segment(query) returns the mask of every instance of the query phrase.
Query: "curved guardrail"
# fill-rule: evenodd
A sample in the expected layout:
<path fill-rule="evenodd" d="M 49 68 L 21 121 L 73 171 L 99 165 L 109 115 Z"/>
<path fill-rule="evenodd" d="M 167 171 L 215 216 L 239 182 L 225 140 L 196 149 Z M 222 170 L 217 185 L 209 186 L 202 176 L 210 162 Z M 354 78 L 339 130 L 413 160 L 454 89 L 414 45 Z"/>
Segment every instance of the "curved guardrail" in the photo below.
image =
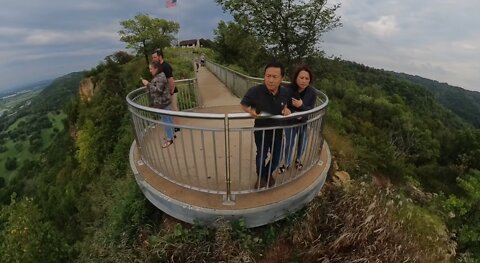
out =
<path fill-rule="evenodd" d="M 126 98 L 131 115 L 137 143 L 143 162 L 158 175 L 176 184 L 193 190 L 223 195 L 225 200 L 230 201 L 234 195 L 267 190 L 290 182 L 301 176 L 318 163 L 323 143 L 322 131 L 323 119 L 328 103 L 328 97 L 323 93 L 319 91 L 315 109 L 294 113 L 287 117 L 262 114 L 261 118 L 290 119 L 302 117 L 307 117 L 307 122 L 284 126 L 253 128 L 253 120 L 249 114 L 240 111 L 238 105 L 230 107 L 223 107 L 222 111 L 230 113 L 216 113 L 216 108 L 203 108 L 200 100 L 196 79 L 177 80 L 179 111 L 163 110 L 149 107 L 148 96 L 143 87 L 130 92 Z M 303 155 L 293 157 L 302 159 L 303 169 L 298 170 L 293 167 L 281 174 L 275 172 L 276 184 L 268 189 L 254 186 L 257 178 L 255 170 L 255 160 L 256 150 L 253 134 L 255 130 L 264 132 L 275 129 L 304 129 L 306 133 L 306 147 Z M 207 68 L 221 79 L 233 93 L 240 97 L 252 86 L 262 82 L 262 79 L 249 77 L 212 62 L 207 62 Z M 174 117 L 174 126 L 182 130 L 177 134 L 174 144 L 167 148 L 161 148 L 162 140 L 166 123 L 161 122 L 161 115 L 169 115 Z M 294 142 L 294 150 L 298 143 L 298 136 L 293 138 Z M 282 147 L 282 158 L 286 154 L 285 147 Z M 286 141 L 285 134 L 282 139 L 284 146 Z"/>

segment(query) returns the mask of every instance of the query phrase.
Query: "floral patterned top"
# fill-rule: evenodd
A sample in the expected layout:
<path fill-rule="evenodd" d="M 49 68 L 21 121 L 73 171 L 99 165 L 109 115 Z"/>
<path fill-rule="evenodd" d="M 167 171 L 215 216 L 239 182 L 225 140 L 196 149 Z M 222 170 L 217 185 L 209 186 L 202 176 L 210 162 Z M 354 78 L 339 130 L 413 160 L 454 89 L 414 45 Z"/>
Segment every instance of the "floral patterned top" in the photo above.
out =
<path fill-rule="evenodd" d="M 153 107 L 162 109 L 166 107 L 171 104 L 171 97 L 170 93 L 167 79 L 164 72 L 157 74 L 147 86 L 151 104 Z"/>

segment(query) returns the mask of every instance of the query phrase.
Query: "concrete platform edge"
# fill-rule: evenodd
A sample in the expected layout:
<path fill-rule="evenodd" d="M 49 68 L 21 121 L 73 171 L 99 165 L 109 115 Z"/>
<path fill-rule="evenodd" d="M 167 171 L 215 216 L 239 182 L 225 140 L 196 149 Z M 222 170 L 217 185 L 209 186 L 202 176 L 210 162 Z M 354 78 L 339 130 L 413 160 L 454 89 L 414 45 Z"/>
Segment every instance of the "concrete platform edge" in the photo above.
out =
<path fill-rule="evenodd" d="M 147 199 L 158 208 L 169 215 L 182 221 L 192 224 L 196 223 L 209 225 L 214 223 L 218 218 L 222 218 L 228 221 L 234 221 L 243 218 L 248 227 L 255 227 L 265 225 L 282 219 L 305 206 L 309 202 L 317 195 L 325 182 L 331 163 L 331 154 L 327 142 L 323 144 L 327 153 L 327 161 L 321 175 L 316 179 L 314 183 L 299 193 L 291 197 L 276 203 L 254 208 L 235 210 L 221 209 L 210 209 L 194 206 L 174 199 L 156 190 L 140 176 L 134 162 L 133 154 L 136 146 L 136 140 L 131 145 L 129 157 L 130 166 L 134 174 L 137 183 Z"/>

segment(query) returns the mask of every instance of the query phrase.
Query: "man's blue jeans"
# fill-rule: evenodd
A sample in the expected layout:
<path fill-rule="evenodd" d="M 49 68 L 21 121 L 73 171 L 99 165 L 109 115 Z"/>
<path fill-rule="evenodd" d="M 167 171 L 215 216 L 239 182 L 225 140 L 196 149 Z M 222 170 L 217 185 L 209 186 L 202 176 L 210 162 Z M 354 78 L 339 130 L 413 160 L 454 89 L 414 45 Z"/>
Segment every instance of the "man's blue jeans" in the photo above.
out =
<path fill-rule="evenodd" d="M 174 133 L 173 122 L 173 117 L 170 115 L 161 115 L 161 119 L 164 124 L 165 132 L 167 141 L 168 140 L 173 140 Z M 172 107 L 171 104 L 166 107 L 162 109 L 168 110 L 172 111 Z"/>
<path fill-rule="evenodd" d="M 263 180 L 267 181 L 269 177 L 276 169 L 279 163 L 280 158 L 282 149 L 282 143 L 283 129 L 276 129 L 272 130 L 264 130 L 254 131 L 255 142 L 256 146 L 256 169 L 257 175 Z M 264 163 L 267 157 L 269 151 L 271 155 L 271 157 L 268 163 Z"/>
<path fill-rule="evenodd" d="M 291 165 L 294 153 L 295 137 L 298 136 L 296 159 L 300 161 L 306 148 L 307 132 L 307 128 L 306 124 L 299 126 L 285 129 L 285 164 L 288 168 Z"/>

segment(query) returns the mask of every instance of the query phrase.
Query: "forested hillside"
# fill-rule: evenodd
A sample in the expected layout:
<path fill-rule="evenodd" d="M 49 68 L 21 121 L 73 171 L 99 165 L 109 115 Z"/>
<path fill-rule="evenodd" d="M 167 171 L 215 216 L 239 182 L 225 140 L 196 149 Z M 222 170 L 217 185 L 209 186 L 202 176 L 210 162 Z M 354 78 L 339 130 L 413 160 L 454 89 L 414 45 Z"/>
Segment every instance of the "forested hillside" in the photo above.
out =
<path fill-rule="evenodd" d="M 480 258 L 480 240 L 476 235 L 478 227 L 476 220 L 479 216 L 474 207 L 480 204 L 476 197 L 480 189 L 479 181 L 480 157 L 480 130 L 463 120 L 464 116 L 460 116 L 443 106 L 432 93 L 423 87 L 410 81 L 400 79 L 393 73 L 338 59 L 327 59 L 320 56 L 310 56 L 300 62 L 309 64 L 316 74 L 315 87 L 327 93 L 330 99 L 325 130 L 325 136 L 331 147 L 341 170 L 346 170 L 358 180 L 369 181 L 373 178 L 386 178 L 402 193 L 420 207 L 427 209 L 420 213 L 423 218 L 431 217 L 425 211 L 430 211 L 440 217 L 448 227 L 458 245 L 456 258 L 467 261 Z M 223 63 L 229 64 L 233 67 L 241 67 L 246 74 L 261 76 L 261 67 L 269 53 L 259 45 L 255 46 L 259 41 L 256 37 L 244 31 L 235 23 L 219 24 L 216 34 L 216 44 L 220 47 L 218 59 Z M 244 47 L 255 51 L 252 56 L 241 52 Z"/>
<path fill-rule="evenodd" d="M 323 60 L 314 66 L 319 75 L 317 87 L 327 92 L 332 103 L 329 109 L 328 122 L 333 141 L 340 136 L 347 147 L 333 143 L 337 157 L 341 158 L 342 165 L 348 165 L 347 170 L 357 172 L 357 176 L 367 176 L 384 175 L 392 180 L 397 189 L 401 189 L 421 206 L 430 208 L 444 219 L 458 244 L 457 259 L 479 258 L 480 244 L 476 234 L 478 225 L 471 220 L 480 216 L 474 207 L 480 204 L 476 196 L 480 189 L 479 179 L 480 173 L 480 130 L 473 127 L 441 105 L 431 93 L 419 85 L 399 79 L 391 73 L 350 62 L 338 60 Z"/>
<path fill-rule="evenodd" d="M 149 203 L 140 192 L 128 167 L 128 150 L 133 139 L 125 99 L 127 92 L 139 86 L 138 76 L 146 73 L 146 65 L 140 57 L 119 61 L 114 54 L 85 76 L 93 78 L 98 88 L 91 101 L 80 101 L 78 97 L 66 106 L 67 119 L 65 132 L 60 133 L 38 162 L 19 168 L 31 181 L 22 187 L 14 187 L 12 197 L 3 195 L 3 206 L 0 218 L 0 256 L 10 262 L 17 260 L 24 262 L 125 262 L 140 261 L 165 262 L 172 257 L 177 262 L 216 261 L 228 259 L 247 259 L 268 262 L 299 260 L 304 262 L 327 256 L 333 262 L 343 262 L 362 257 L 386 261 L 412 257 L 422 262 L 446 262 L 455 247 L 450 241 L 446 224 L 461 237 L 460 249 L 468 251 L 476 242 L 468 237 L 465 226 L 476 226 L 467 220 L 476 201 L 465 194 L 478 188 L 472 187 L 479 175 L 472 167 L 479 164 L 473 158 L 474 146 L 460 148 L 458 134 L 476 139 L 479 134 L 436 103 L 428 93 L 377 70 L 343 61 L 322 59 L 310 62 L 318 76 L 315 86 L 328 93 L 330 100 L 326 136 L 339 166 L 350 173 L 355 179 L 350 188 L 327 186 L 323 194 L 304 210 L 281 222 L 253 230 L 246 229 L 242 222 L 213 229 L 195 226 L 191 227 L 173 221 Z M 192 76 L 193 70 L 188 54 L 177 56 L 172 50 L 167 53 L 178 74 L 178 79 Z M 395 186 L 383 194 L 368 184 L 373 175 L 390 177 Z M 405 248 L 394 253 L 395 247 L 400 244 Z M 438 141 L 449 138 L 449 144 L 443 145 Z M 447 218 L 448 213 L 456 213 L 453 219 Z M 437 194 L 436 198 L 421 189 Z M 356 180 L 367 182 L 363 187 Z M 454 158 L 450 159 L 443 154 L 450 154 Z M 434 129 L 443 130 L 440 135 Z M 210 52 L 211 57 L 220 57 Z"/>
<path fill-rule="evenodd" d="M 78 91 L 78 85 L 83 76 L 83 73 L 77 72 L 58 78 L 33 97 L 27 100 L 23 100 L 13 108 L 9 110 L 7 114 L 0 117 L 0 179 L 10 183 L 2 189 L 0 189 L 0 195 L 2 202 L 6 202 L 12 192 L 18 192 L 18 189 L 25 188 L 31 188 L 31 175 L 26 176 L 24 167 L 33 167 L 37 165 L 43 151 L 47 149 L 56 138 L 57 135 L 63 133 L 65 119 L 67 115 L 63 112 L 64 106 L 72 101 Z"/>
<path fill-rule="evenodd" d="M 428 79 L 418 76 L 414 76 L 402 73 L 393 73 L 401 79 L 404 79 L 420 85 L 430 91 L 441 104 L 474 126 L 480 129 L 480 92 L 471 91 L 463 89 L 462 88 L 453 86 L 433 80 Z"/>
<path fill-rule="evenodd" d="M 46 90 L 33 100 L 24 118 L 36 113 L 42 118 L 62 109 L 65 120 L 47 145 L 37 148 L 39 158 L 17 163 L 15 169 L 17 175 L 8 180 L 0 181 L 0 258 L 6 262 L 316 262 L 451 262 L 454 258 L 461 262 L 474 262 L 480 258 L 480 214 L 477 208 L 480 204 L 480 131 L 441 105 L 432 94 L 416 84 L 401 80 L 389 72 L 342 60 L 311 56 L 305 62 L 309 64 L 316 76 L 313 86 L 327 94 L 330 100 L 324 134 L 334 157 L 335 168 L 349 173 L 353 179 L 348 184 L 339 186 L 329 182 L 318 196 L 304 209 L 279 222 L 254 229 L 247 229 L 242 221 L 230 223 L 219 221 L 216 228 L 184 224 L 171 218 L 151 205 L 140 191 L 129 168 L 128 151 L 134 138 L 125 99 L 127 94 L 141 85 L 139 77 L 149 78 L 144 53 L 135 56 L 117 51 L 88 72 L 69 75 L 53 83 L 57 91 Z M 215 38 L 215 50 L 201 49 L 210 58 L 253 76 L 262 77 L 263 65 L 271 57 L 253 37 L 232 24 L 220 24 Z M 168 48 L 164 50 L 167 61 L 173 65 L 176 80 L 194 77 L 191 49 Z M 72 94 L 77 94 L 81 76 L 90 79 L 96 87 L 91 98 L 82 100 L 79 95 L 69 99 Z M 28 130 L 34 119 L 20 119 L 4 126 L 10 139 L 11 131 Z M 35 137 L 22 132 L 18 137 L 28 140 Z M 246 47 L 255 52 L 240 52 Z M 379 178 L 386 183 L 374 184 Z"/>

